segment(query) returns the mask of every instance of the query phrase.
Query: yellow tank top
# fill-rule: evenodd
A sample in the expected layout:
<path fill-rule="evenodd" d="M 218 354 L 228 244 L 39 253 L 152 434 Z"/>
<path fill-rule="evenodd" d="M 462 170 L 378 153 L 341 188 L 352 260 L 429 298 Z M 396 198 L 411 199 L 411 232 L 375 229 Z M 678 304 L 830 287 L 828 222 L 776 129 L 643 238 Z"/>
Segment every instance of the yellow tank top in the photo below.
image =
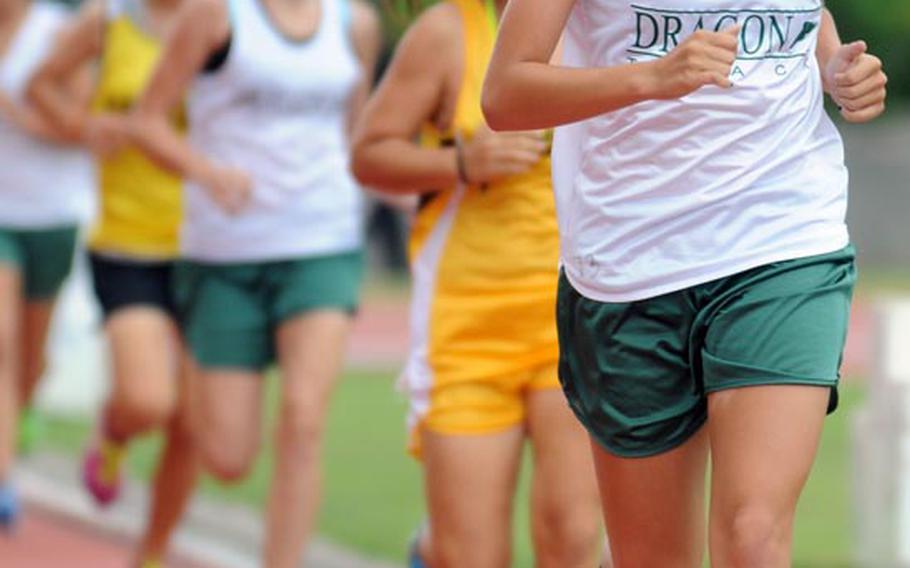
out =
<path fill-rule="evenodd" d="M 181 200 L 182 184 L 178 178 L 160 169 L 135 148 L 128 148 L 98 163 L 98 178 L 100 193 L 98 219 L 90 240 L 90 247 L 96 251 L 159 259 L 176 257 L 178 251 L 178 235 L 182 212 Z M 137 27 L 127 15 L 121 15 L 108 22 L 99 79 L 93 106 L 96 112 L 126 112 L 142 92 L 151 76 L 160 54 L 160 42 Z"/>
<path fill-rule="evenodd" d="M 551 183 L 550 160 L 547 156 L 527 173 L 481 187 L 450 187 L 427 199 L 414 220 L 410 244 L 410 253 L 417 287 L 428 287 L 423 307 L 418 289 L 415 310 L 428 310 L 426 337 L 420 329 L 413 330 L 417 342 L 425 340 L 428 360 L 437 381 L 512 373 L 558 359 L 558 345 L 554 316 L 558 269 L 558 229 Z M 495 42 L 495 29 L 481 0 L 450 0 L 461 12 L 464 34 L 464 73 L 451 132 L 440 132 L 430 126 L 425 127 L 424 144 L 437 145 L 459 133 L 467 140 L 483 121 L 481 106 L 482 85 Z"/>

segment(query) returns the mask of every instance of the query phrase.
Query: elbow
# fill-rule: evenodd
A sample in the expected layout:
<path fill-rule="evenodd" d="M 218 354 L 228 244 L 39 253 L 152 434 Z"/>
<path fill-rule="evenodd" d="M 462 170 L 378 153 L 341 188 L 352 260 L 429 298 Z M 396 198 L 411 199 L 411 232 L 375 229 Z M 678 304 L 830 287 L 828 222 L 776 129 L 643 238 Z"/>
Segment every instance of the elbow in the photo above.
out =
<path fill-rule="evenodd" d="M 360 185 L 368 187 L 377 188 L 381 185 L 382 177 L 374 166 L 370 157 L 369 146 L 361 142 L 357 142 L 352 147 L 350 168 L 353 175 Z"/>
<path fill-rule="evenodd" d="M 481 101 L 482 111 L 487 124 L 493 131 L 504 131 L 517 129 L 516 128 L 508 110 L 509 104 L 498 79 L 488 76 L 483 88 Z"/>

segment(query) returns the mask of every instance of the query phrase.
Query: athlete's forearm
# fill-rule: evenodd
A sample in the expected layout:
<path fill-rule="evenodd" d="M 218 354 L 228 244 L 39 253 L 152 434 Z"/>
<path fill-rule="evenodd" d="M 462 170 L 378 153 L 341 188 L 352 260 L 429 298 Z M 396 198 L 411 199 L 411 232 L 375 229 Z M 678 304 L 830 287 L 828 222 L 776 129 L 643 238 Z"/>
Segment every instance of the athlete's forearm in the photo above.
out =
<path fill-rule="evenodd" d="M 830 84 L 831 78 L 827 76 L 828 63 L 841 47 L 842 43 L 832 15 L 827 9 L 823 9 L 816 51 L 816 56 L 821 70 L 824 87 L 826 92 L 831 93 L 832 85 Z"/>
<path fill-rule="evenodd" d="M 29 83 L 26 94 L 27 101 L 35 110 L 44 122 L 63 140 L 74 143 L 82 141 L 85 127 L 90 118 L 91 111 L 84 101 L 72 95 L 66 87 L 62 85 L 53 77 L 41 74 Z"/>
<path fill-rule="evenodd" d="M 207 183 L 214 165 L 193 147 L 183 135 L 175 129 L 167 116 L 144 112 L 140 109 L 129 115 L 129 133 L 131 141 L 158 166 L 183 178 L 203 185 Z"/>
<path fill-rule="evenodd" d="M 483 110 L 489 125 L 496 130 L 542 130 L 590 118 L 638 103 L 653 97 L 654 74 L 653 63 L 636 63 L 616 67 L 579 69 L 534 62 L 514 62 L 490 68 L 484 88 L 483 99 Z"/>
<path fill-rule="evenodd" d="M 26 101 L 58 134 L 68 141 L 81 142 L 87 124 L 91 117 L 90 101 L 94 85 L 94 80 L 88 64 L 101 55 L 104 24 L 103 2 L 86 2 L 75 20 L 60 34 L 53 49 L 35 72 L 26 88 Z"/>
<path fill-rule="evenodd" d="M 50 143 L 61 144 L 74 143 L 76 139 L 68 137 L 43 116 L 28 106 L 15 103 L 11 98 L 0 94 L 0 114 L 23 131 L 31 136 Z"/>
<path fill-rule="evenodd" d="M 428 149 L 409 141 L 395 138 L 388 138 L 370 142 L 362 142 L 355 144 L 352 160 L 352 166 L 355 175 L 361 183 L 382 192 L 400 194 L 417 194 L 431 192 L 456 185 L 458 178 L 458 169 L 455 148 Z"/>

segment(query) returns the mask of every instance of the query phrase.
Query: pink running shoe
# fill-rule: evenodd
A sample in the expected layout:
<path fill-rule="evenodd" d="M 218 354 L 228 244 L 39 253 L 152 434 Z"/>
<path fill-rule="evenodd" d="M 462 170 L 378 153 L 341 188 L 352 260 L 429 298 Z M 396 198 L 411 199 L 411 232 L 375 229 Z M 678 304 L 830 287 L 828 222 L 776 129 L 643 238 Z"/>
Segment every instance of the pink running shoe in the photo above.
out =
<path fill-rule="evenodd" d="M 107 507 L 117 500 L 120 494 L 122 485 L 122 465 L 125 452 L 124 447 L 99 437 L 98 441 L 93 444 L 86 453 L 83 466 L 83 483 L 98 505 L 102 507 Z"/>

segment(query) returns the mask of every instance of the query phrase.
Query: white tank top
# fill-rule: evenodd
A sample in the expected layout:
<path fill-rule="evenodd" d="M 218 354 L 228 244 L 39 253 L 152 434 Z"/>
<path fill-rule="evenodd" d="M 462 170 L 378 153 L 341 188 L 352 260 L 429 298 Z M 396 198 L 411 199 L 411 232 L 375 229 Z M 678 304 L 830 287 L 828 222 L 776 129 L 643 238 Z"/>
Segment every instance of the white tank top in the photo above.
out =
<path fill-rule="evenodd" d="M 40 229 L 65 224 L 75 224 L 85 220 L 91 207 L 90 194 L 92 185 L 90 160 L 86 154 L 73 147 L 60 146 L 44 142 L 30 136 L 0 115 L 0 224 L 8 227 Z M 43 2 L 34 2 L 0 61 L 0 91 L 18 105 L 24 104 L 24 92 L 32 75 L 53 44 L 58 32 L 67 19 L 67 13 L 63 8 Z"/>
<path fill-rule="evenodd" d="M 625 302 L 658 296 L 773 262 L 831 252 L 846 246 L 847 173 L 840 136 L 824 111 L 820 71 L 814 55 L 823 2 L 815 0 L 577 0 L 566 29 L 565 64 L 577 67 L 613 66 L 659 58 L 698 29 L 718 30 L 739 22 L 742 26 L 739 56 L 730 76 L 736 85 L 730 91 L 710 86 L 675 102 L 649 101 L 558 130 L 554 144 L 554 178 L 562 238 L 562 260 L 569 280 L 584 295 L 603 302 Z"/>
<path fill-rule="evenodd" d="M 275 27 L 260 0 L 230 0 L 232 40 L 227 60 L 218 71 L 198 77 L 188 100 L 190 138 L 195 146 L 217 163 L 233 166 L 250 174 L 254 185 L 251 203 L 238 216 L 229 215 L 216 205 L 203 188 L 188 183 L 182 249 L 186 258 L 214 262 L 246 262 L 331 254 L 357 249 L 361 242 L 361 194 L 349 171 L 349 149 L 346 128 L 350 98 L 360 76 L 360 66 L 352 48 L 342 0 L 322 0 L 321 21 L 315 35 L 301 42 L 286 37 Z"/>

